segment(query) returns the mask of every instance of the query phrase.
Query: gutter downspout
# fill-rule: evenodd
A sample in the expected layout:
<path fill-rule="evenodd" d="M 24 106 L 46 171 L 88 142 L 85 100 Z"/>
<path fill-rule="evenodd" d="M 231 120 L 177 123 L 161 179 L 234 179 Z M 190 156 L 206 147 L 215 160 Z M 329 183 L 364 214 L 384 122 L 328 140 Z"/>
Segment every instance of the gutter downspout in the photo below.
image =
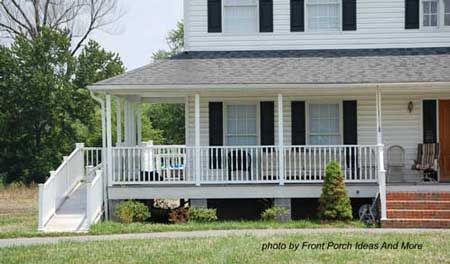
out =
<path fill-rule="evenodd" d="M 107 187 L 108 183 L 107 182 L 108 177 L 105 177 L 106 173 L 106 161 L 105 157 L 106 151 L 106 130 L 105 109 L 105 101 L 101 98 L 96 96 L 94 92 L 90 90 L 91 97 L 101 105 L 101 112 L 102 134 L 102 156 L 103 164 L 102 168 L 103 172 L 103 196 L 105 212 L 105 220 L 109 220 L 108 200 Z"/>

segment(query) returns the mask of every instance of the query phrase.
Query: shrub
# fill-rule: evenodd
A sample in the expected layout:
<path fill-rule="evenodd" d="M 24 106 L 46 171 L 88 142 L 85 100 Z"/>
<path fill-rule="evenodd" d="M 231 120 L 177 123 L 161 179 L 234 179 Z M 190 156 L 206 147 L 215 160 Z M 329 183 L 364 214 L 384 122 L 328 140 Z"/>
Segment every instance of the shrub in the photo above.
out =
<path fill-rule="evenodd" d="M 284 222 L 286 221 L 285 218 L 288 217 L 289 211 L 287 208 L 281 207 L 274 207 L 266 209 L 261 215 L 261 218 L 266 221 L 277 221 Z"/>
<path fill-rule="evenodd" d="M 196 208 L 190 208 L 189 211 L 189 221 L 202 222 L 202 223 L 211 222 L 217 221 L 217 213 L 216 209 Z"/>
<path fill-rule="evenodd" d="M 336 161 L 332 161 L 327 165 L 326 170 L 326 174 L 323 185 L 322 189 L 322 193 L 319 202 L 319 217 L 323 220 L 337 220 L 348 221 L 352 219 L 352 209 L 350 199 L 347 194 L 344 179 L 343 173 L 340 166 Z"/>
<path fill-rule="evenodd" d="M 140 202 L 129 200 L 131 201 L 126 201 L 120 202 L 116 209 L 116 214 L 120 221 L 127 224 L 135 222 L 143 222 L 150 217 L 150 215 L 149 208 L 144 204 Z"/>
<path fill-rule="evenodd" d="M 176 224 L 180 224 L 185 223 L 188 221 L 189 216 L 189 212 L 186 208 L 182 207 L 175 209 L 173 209 L 169 214 L 169 222 Z"/>

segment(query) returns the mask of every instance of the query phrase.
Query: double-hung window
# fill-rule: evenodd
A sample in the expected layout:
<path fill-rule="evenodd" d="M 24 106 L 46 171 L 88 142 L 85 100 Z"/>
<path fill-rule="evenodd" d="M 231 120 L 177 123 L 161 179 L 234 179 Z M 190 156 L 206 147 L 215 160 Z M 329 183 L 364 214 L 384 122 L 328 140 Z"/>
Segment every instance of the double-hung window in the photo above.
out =
<path fill-rule="evenodd" d="M 340 103 L 332 104 L 313 104 L 309 104 L 309 145 L 337 145 L 341 143 L 340 115 Z"/>
<path fill-rule="evenodd" d="M 436 27 L 438 24 L 438 0 L 424 0 L 423 2 L 422 0 L 423 16 L 423 26 L 426 27 Z"/>
<path fill-rule="evenodd" d="M 421 0 L 422 20 L 422 24 L 423 28 L 435 28 L 444 26 L 450 26 L 450 0 Z"/>
<path fill-rule="evenodd" d="M 223 0 L 223 14 L 224 32 L 229 33 L 253 33 L 258 31 L 258 0 Z"/>
<path fill-rule="evenodd" d="M 306 0 L 307 26 L 308 31 L 337 31 L 340 29 L 341 19 L 341 0 Z"/>
<path fill-rule="evenodd" d="M 227 105 L 227 145 L 232 146 L 252 146 L 257 145 L 257 127 L 256 123 L 257 115 L 257 105 Z"/>

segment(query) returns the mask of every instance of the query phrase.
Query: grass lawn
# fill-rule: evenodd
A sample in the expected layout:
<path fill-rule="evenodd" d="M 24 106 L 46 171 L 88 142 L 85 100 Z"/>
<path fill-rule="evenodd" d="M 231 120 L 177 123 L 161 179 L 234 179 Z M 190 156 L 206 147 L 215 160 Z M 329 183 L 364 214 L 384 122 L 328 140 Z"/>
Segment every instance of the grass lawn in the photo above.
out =
<path fill-rule="evenodd" d="M 447 263 L 450 258 L 450 235 L 446 233 L 400 234 L 359 234 L 344 233 L 340 234 L 321 234 L 259 237 L 248 236 L 178 239 L 165 239 L 118 241 L 105 241 L 82 243 L 67 242 L 63 244 L 6 248 L 0 249 L 0 255 L 3 263 L 130 263 L 441 263 Z M 296 251 L 290 250 L 261 250 L 265 242 L 284 243 L 289 247 L 289 243 L 326 243 L 331 242 L 345 244 L 349 242 L 353 245 L 353 249 L 332 249 L 316 250 L 300 249 Z M 356 242 L 372 243 L 381 246 L 383 242 L 395 244 L 400 241 L 399 249 L 390 249 L 356 250 L 354 246 Z M 422 249 L 401 249 L 401 242 L 417 243 L 422 244 Z"/>
<path fill-rule="evenodd" d="M 358 221 L 355 221 L 347 223 L 341 222 L 322 224 L 318 221 L 306 220 L 300 220 L 298 221 L 292 221 L 287 223 L 283 223 L 260 221 L 221 221 L 210 223 L 197 223 L 193 222 L 185 224 L 172 225 L 168 224 L 141 223 L 125 224 L 114 222 L 105 222 L 97 224 L 91 227 L 90 234 L 97 235 L 109 234 L 132 233 L 162 232 L 181 231 L 210 230 L 250 229 L 269 229 L 292 228 L 365 228 L 364 224 Z"/>

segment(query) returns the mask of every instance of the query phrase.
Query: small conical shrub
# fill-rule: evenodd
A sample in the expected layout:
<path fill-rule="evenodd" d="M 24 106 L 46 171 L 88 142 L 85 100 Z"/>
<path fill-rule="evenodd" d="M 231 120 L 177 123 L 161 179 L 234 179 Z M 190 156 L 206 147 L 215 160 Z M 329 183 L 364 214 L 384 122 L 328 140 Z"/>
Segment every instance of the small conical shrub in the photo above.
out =
<path fill-rule="evenodd" d="M 352 220 L 352 209 L 350 199 L 347 194 L 344 179 L 343 173 L 340 166 L 336 161 L 331 161 L 327 166 L 326 170 L 326 174 L 323 185 L 322 192 L 319 202 L 319 215 L 320 219 L 325 220 L 333 221 L 337 220 L 346 221 Z"/>

